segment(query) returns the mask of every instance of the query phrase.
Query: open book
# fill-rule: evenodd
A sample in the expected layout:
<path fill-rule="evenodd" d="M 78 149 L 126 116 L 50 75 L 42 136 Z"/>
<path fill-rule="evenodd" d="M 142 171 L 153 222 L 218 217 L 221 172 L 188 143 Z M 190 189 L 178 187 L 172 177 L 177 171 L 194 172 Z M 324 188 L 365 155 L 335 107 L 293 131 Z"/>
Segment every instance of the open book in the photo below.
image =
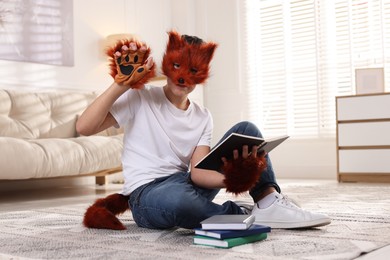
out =
<path fill-rule="evenodd" d="M 221 158 L 225 157 L 230 160 L 233 156 L 233 150 L 237 149 L 241 153 L 243 145 L 248 145 L 249 153 L 254 145 L 259 146 L 258 151 L 260 152 L 265 151 L 267 154 L 290 136 L 284 136 L 267 139 L 239 134 L 235 133 L 234 132 L 215 147 L 202 159 L 195 165 L 195 168 L 205 169 L 210 170 L 214 170 L 219 171 L 223 163 Z"/>

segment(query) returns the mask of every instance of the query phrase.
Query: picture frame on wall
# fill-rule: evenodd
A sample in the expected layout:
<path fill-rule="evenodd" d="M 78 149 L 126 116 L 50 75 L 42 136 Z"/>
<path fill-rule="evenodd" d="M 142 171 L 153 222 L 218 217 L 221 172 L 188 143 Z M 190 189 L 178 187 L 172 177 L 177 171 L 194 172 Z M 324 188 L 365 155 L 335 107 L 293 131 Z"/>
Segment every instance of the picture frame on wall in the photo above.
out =
<path fill-rule="evenodd" d="M 384 86 L 384 68 L 364 68 L 362 69 L 355 69 L 355 78 L 356 90 L 356 94 L 363 94 L 380 93 L 384 92 L 385 87 Z"/>

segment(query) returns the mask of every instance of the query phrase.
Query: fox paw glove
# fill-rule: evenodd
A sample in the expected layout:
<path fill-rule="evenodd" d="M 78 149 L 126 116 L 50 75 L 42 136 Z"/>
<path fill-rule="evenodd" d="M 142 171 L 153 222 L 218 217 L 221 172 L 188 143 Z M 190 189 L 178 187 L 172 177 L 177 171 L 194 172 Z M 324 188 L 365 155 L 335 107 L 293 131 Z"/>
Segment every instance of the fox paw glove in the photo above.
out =
<path fill-rule="evenodd" d="M 226 186 L 226 191 L 237 195 L 241 193 L 245 192 L 253 188 L 259 180 L 262 172 L 267 168 L 265 157 L 249 157 L 245 159 L 243 158 L 234 159 L 229 161 L 223 165 L 222 170 L 225 176 L 224 182 Z"/>
<path fill-rule="evenodd" d="M 114 78 L 115 82 L 119 84 L 129 86 L 130 88 L 139 89 L 143 88 L 144 84 L 148 82 L 152 78 L 155 76 L 155 63 L 148 69 L 145 63 L 148 58 L 151 51 L 150 48 L 139 42 L 134 40 L 125 39 L 125 40 L 118 41 L 114 47 L 107 49 L 106 53 L 109 58 L 110 75 Z"/>

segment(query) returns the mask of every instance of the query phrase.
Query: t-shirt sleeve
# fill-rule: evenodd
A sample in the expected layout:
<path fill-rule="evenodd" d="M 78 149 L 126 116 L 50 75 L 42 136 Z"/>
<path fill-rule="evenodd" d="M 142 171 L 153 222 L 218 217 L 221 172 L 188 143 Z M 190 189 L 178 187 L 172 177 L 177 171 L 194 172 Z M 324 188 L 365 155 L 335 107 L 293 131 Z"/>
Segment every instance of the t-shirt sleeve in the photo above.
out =
<path fill-rule="evenodd" d="M 140 90 L 134 90 L 130 89 L 119 97 L 114 103 L 110 110 L 110 112 L 117 122 L 119 127 L 121 127 L 128 123 L 134 116 L 136 112 L 140 105 L 140 94 L 137 92 Z"/>
<path fill-rule="evenodd" d="M 207 122 L 205 126 L 204 130 L 200 139 L 198 143 L 198 146 L 207 146 L 211 147 L 212 136 L 213 128 L 213 120 L 210 112 L 207 109 Z"/>

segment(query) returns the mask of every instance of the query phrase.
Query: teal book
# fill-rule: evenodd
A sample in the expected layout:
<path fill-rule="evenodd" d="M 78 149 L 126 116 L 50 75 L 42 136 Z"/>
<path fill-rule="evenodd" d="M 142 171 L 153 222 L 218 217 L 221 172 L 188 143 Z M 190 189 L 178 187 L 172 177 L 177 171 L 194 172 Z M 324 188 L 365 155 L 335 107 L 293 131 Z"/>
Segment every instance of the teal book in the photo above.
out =
<path fill-rule="evenodd" d="M 229 248 L 241 245 L 263 240 L 267 238 L 267 233 L 260 233 L 262 234 L 258 234 L 242 237 L 231 238 L 223 239 L 219 239 L 203 236 L 197 236 L 199 235 L 194 236 L 194 244 L 200 245 L 211 246 L 221 248 Z"/>

